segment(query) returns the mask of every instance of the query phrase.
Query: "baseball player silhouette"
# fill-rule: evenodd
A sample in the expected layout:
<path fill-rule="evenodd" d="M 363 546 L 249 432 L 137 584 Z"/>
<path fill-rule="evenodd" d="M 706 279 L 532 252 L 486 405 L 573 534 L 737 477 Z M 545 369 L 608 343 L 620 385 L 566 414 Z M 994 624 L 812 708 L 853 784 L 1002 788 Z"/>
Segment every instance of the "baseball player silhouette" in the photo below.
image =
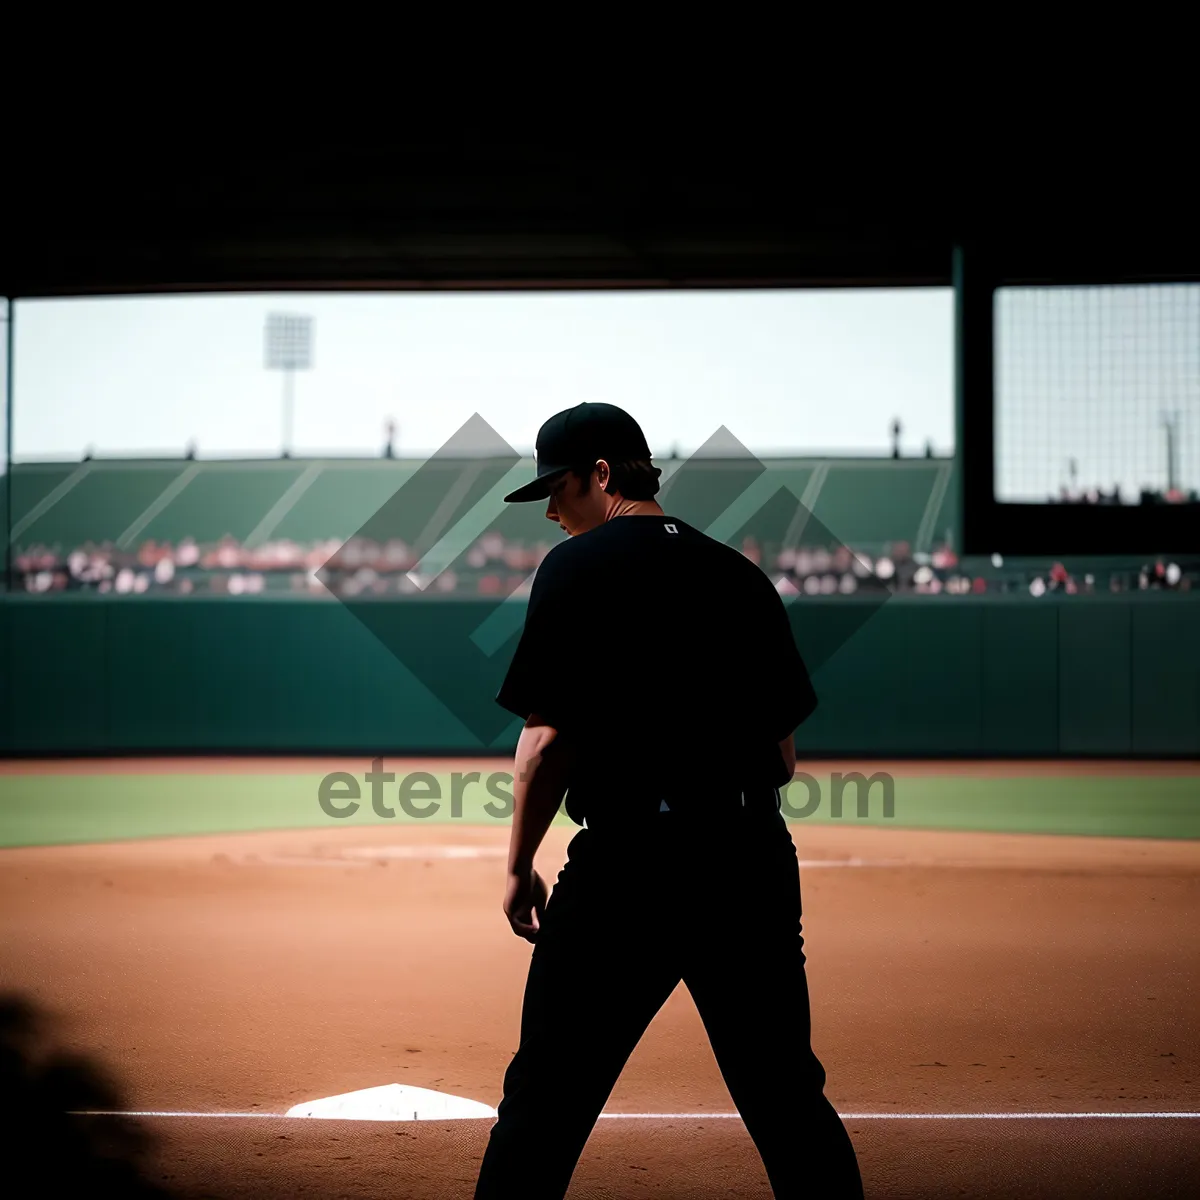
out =
<path fill-rule="evenodd" d="M 697 1005 L 722 1074 L 778 1196 L 862 1197 L 862 1186 L 852 1142 L 824 1092 L 825 1070 L 812 1051 L 797 856 L 778 795 L 795 771 L 793 732 L 817 704 L 780 597 L 765 574 L 744 556 L 664 511 L 655 500 L 659 474 L 637 421 L 616 406 L 588 402 L 554 415 L 538 431 L 536 479 L 504 498 L 510 502 L 548 500 L 547 515 L 571 536 L 548 552 L 534 577 L 523 632 L 496 701 L 526 721 L 516 749 L 513 821 L 504 909 L 514 933 L 534 943 L 522 1008 L 519 1047 L 505 1072 L 503 1094 L 478 1177 L 475 1197 L 562 1198 L 577 1160 L 618 1076 L 653 1016 L 682 979 Z M 534 867 L 534 855 L 565 795 L 567 814 L 579 825 L 552 893 Z"/>

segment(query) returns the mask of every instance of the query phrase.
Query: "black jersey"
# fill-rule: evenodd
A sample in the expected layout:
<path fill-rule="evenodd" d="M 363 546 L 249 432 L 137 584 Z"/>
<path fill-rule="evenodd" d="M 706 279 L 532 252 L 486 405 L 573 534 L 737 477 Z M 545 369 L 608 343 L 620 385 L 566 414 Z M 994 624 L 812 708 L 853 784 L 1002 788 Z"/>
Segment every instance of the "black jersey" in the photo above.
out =
<path fill-rule="evenodd" d="M 655 796 L 672 797 L 677 804 L 703 805 L 705 787 L 781 786 L 788 778 L 777 744 L 811 714 L 817 702 L 807 671 L 794 642 L 783 601 L 764 572 L 742 554 L 671 515 L 619 516 L 553 547 L 539 566 L 532 586 L 524 629 L 496 701 L 523 719 L 536 712 L 573 741 L 576 763 L 568 789 L 567 812 L 579 823 L 599 803 L 609 811 Z"/>

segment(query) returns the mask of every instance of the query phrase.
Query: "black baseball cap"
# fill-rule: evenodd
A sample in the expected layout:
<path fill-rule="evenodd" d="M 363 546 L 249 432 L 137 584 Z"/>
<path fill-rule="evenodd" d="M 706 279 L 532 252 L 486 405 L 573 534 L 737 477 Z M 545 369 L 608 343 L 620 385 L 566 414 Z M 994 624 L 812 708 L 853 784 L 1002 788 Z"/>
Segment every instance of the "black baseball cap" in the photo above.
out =
<path fill-rule="evenodd" d="M 555 480 L 572 467 L 585 467 L 602 458 L 611 463 L 634 460 L 647 460 L 652 457 L 641 428 L 632 416 L 617 406 L 600 402 L 585 402 L 554 415 L 541 426 L 536 441 L 537 478 L 504 497 L 505 502 L 525 502 L 546 499 Z"/>

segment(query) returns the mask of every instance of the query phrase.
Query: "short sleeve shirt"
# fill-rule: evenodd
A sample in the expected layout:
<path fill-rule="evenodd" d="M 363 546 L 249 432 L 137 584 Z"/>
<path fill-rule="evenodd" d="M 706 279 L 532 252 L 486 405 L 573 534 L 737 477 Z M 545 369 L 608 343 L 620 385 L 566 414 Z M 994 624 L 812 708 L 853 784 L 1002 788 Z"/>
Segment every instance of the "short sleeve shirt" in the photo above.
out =
<path fill-rule="evenodd" d="M 648 793 L 682 795 L 702 805 L 705 782 L 742 786 L 787 782 L 777 744 L 813 713 L 818 700 L 794 640 L 785 603 L 763 571 L 743 555 L 671 515 L 620 516 L 554 547 L 539 566 L 531 590 L 525 624 L 496 702 L 523 719 L 535 712 L 572 740 L 577 759 L 568 794 L 568 812 L 578 822 L 598 803 L 617 808 Z"/>

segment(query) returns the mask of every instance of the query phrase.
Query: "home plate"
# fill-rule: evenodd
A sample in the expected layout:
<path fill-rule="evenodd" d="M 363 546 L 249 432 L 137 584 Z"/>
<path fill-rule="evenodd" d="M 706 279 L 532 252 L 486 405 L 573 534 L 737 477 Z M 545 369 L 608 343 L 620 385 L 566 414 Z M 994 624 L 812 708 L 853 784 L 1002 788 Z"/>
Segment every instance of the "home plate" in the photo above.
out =
<path fill-rule="evenodd" d="M 352 1120 L 401 1121 L 496 1118 L 496 1110 L 480 1102 L 414 1086 L 388 1084 L 296 1104 L 286 1112 L 287 1117 Z"/>

